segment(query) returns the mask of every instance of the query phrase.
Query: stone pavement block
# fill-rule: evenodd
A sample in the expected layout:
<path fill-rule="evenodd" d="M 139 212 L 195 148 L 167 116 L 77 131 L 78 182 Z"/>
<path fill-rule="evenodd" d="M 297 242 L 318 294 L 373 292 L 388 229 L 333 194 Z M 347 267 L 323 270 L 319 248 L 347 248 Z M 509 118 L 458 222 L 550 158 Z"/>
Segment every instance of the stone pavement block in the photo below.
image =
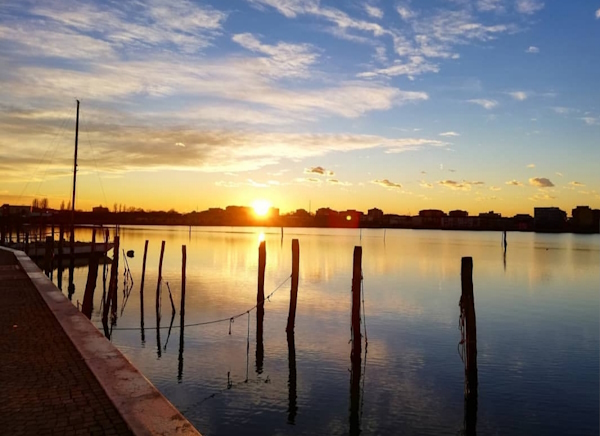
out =
<path fill-rule="evenodd" d="M 23 270 L 13 267 L 18 264 L 13 253 L 0 250 L 0 348 L 3 352 L 0 368 L 0 383 L 3 393 L 0 397 L 0 433 L 8 435 L 63 435 L 100 434 L 127 435 L 132 434 L 98 382 L 53 315 Z"/>

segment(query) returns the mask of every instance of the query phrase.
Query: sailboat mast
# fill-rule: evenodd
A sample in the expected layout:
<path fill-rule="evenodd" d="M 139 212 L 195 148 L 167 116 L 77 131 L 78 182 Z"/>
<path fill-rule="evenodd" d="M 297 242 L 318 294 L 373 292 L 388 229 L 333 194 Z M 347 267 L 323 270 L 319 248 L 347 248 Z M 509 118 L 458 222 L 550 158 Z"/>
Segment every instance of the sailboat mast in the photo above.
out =
<path fill-rule="evenodd" d="M 75 137 L 74 160 L 73 178 L 72 201 L 71 206 L 72 204 L 71 213 L 71 227 L 73 232 L 74 226 L 75 203 L 76 195 L 76 183 L 77 165 L 78 143 L 79 118 L 79 111 L 80 101 L 76 99 L 77 105 L 76 126 Z"/>

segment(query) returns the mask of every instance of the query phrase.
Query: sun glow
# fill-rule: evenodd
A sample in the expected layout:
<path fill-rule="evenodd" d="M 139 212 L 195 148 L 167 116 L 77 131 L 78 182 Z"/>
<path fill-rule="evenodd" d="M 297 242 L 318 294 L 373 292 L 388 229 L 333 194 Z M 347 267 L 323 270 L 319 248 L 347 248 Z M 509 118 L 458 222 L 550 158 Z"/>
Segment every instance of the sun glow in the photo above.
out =
<path fill-rule="evenodd" d="M 270 202 L 266 200 L 262 199 L 258 199 L 253 202 L 252 206 L 256 215 L 260 217 L 263 217 L 267 215 L 271 206 Z"/>

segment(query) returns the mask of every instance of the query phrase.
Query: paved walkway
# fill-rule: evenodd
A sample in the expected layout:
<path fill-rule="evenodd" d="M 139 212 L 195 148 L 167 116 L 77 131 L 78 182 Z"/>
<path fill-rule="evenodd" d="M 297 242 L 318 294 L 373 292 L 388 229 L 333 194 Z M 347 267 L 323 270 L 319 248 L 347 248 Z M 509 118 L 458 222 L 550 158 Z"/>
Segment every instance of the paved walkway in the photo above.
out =
<path fill-rule="evenodd" d="M 13 436 L 30 435 L 128 435 L 132 434 L 104 391 L 27 276 L 17 265 L 17 261 L 12 253 L 0 250 L 0 433 Z"/>

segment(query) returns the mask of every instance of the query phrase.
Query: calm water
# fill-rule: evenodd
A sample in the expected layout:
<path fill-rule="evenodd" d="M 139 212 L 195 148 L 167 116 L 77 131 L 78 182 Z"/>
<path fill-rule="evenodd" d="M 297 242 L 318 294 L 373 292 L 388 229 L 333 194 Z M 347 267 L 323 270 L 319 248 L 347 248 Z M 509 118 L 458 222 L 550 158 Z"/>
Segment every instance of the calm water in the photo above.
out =
<path fill-rule="evenodd" d="M 508 233 L 508 254 L 503 258 L 500 233 L 388 230 L 384 241 L 382 230 L 363 230 L 361 241 L 358 230 L 286 229 L 282 242 L 280 229 L 230 228 L 200 228 L 121 228 L 121 248 L 135 250 L 135 258 L 128 259 L 135 285 L 111 340 L 204 435 L 276 434 L 325 435 L 350 434 L 351 422 L 360 422 L 360 434 L 456 435 L 465 432 L 463 394 L 464 368 L 457 351 L 461 256 L 473 256 L 478 337 L 479 396 L 476 429 L 478 435 L 597 435 L 599 431 L 599 344 L 600 236 Z M 294 350 L 289 349 L 285 331 L 291 286 L 288 280 L 265 304 L 263 356 L 257 355 L 256 311 L 230 322 L 184 328 L 184 350 L 180 357 L 179 329 L 173 328 L 167 343 L 168 329 L 156 333 L 155 301 L 160 241 L 167 242 L 162 276 L 170 285 L 177 310 L 174 325 L 179 325 L 181 244 L 187 245 L 186 324 L 208 321 L 243 313 L 256 304 L 257 248 L 260 237 L 266 239 L 267 259 L 265 294 L 271 292 L 291 274 L 291 238 L 300 240 L 300 279 Z M 360 390 L 351 398 L 350 328 L 352 261 L 354 245 L 362 245 L 368 351 L 361 370 Z M 149 240 L 144 303 L 144 341 L 140 327 L 140 282 L 144 240 Z M 80 268 L 75 271 L 76 292 L 72 301 L 82 301 L 87 269 Z M 170 325 L 171 310 L 166 284 L 162 289 L 162 327 Z M 99 326 L 102 281 L 99 277 L 92 320 Z M 121 312 L 122 269 L 120 273 L 119 308 Z M 91 238 L 84 229 L 78 239 Z M 360 407 L 351 413 L 351 400 Z"/>

